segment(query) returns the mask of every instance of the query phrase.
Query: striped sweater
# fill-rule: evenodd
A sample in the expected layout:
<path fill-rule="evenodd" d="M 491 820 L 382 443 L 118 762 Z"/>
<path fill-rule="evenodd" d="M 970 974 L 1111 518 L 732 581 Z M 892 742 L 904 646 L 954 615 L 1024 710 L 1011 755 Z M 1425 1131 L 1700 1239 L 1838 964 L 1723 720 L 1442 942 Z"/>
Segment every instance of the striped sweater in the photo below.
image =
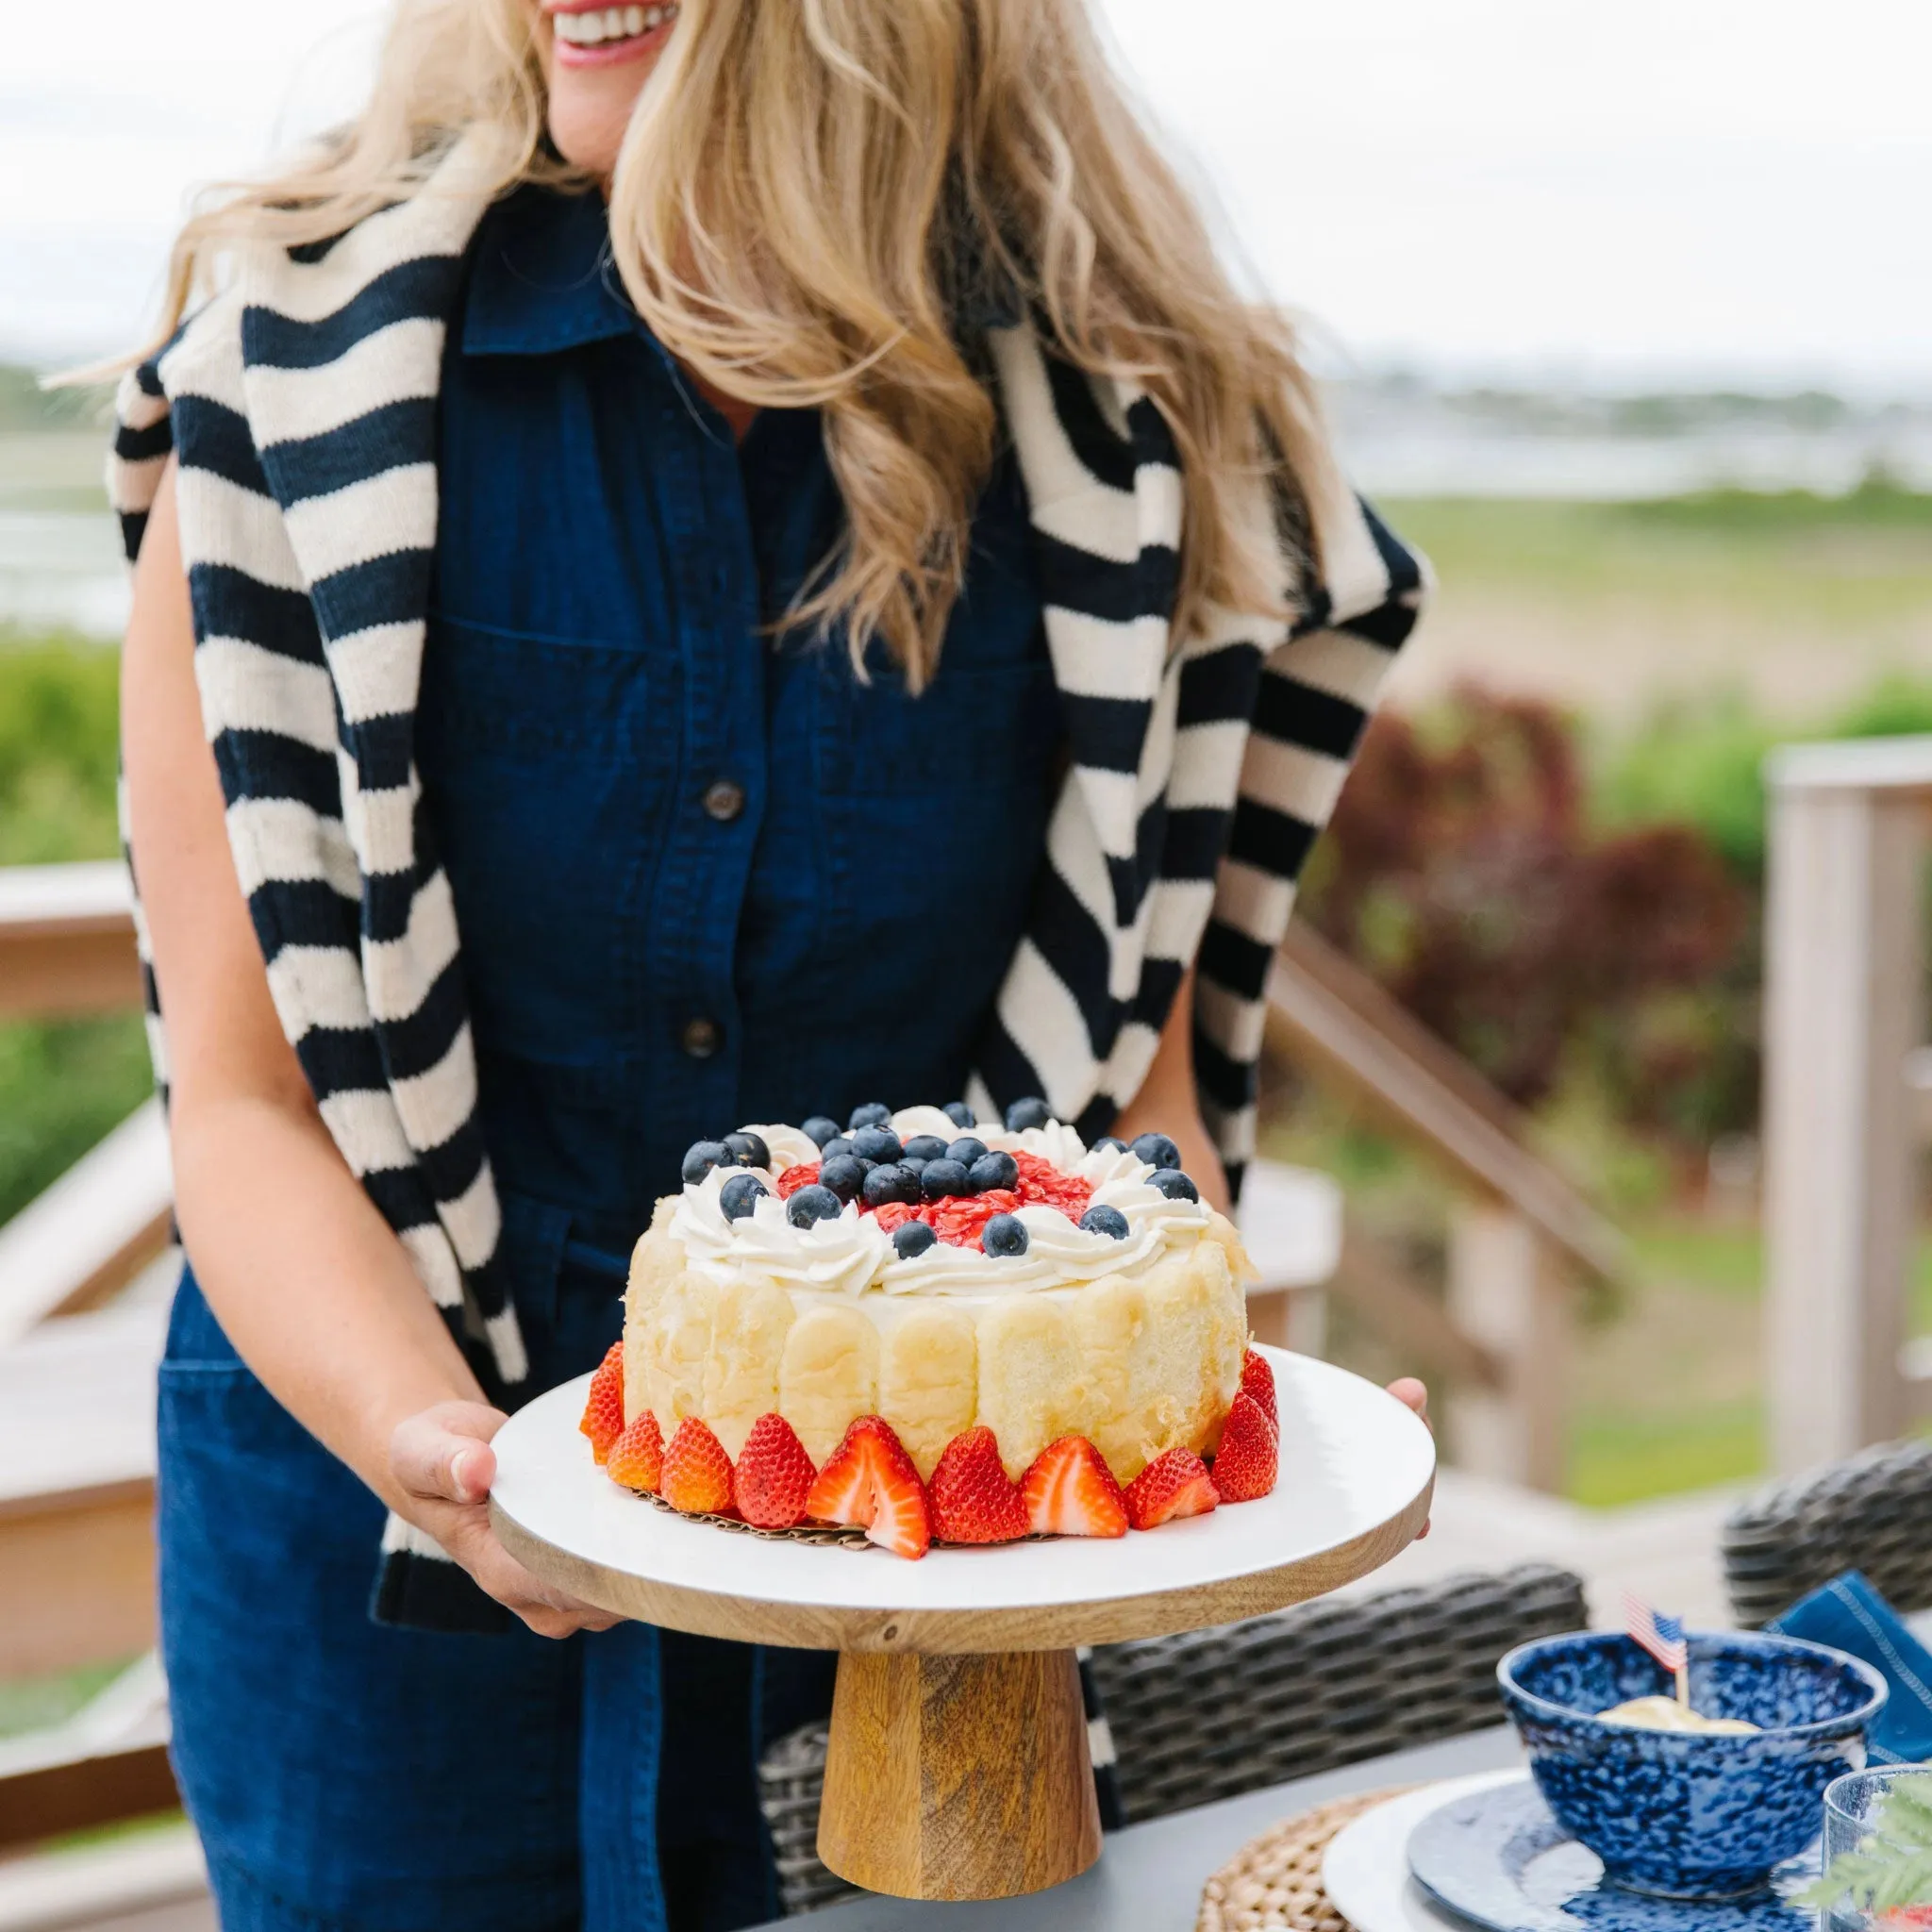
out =
<path fill-rule="evenodd" d="M 245 252 L 234 281 L 123 384 L 108 487 L 133 559 L 165 462 L 174 456 L 200 699 L 225 800 L 227 832 L 278 1011 L 331 1135 L 495 1399 L 510 1406 L 534 1391 L 498 1250 L 499 1210 L 480 1129 L 454 899 L 430 835 L 411 745 L 438 515 L 435 418 L 443 331 L 458 297 L 464 252 L 496 178 L 480 139 L 455 146 L 427 188 L 323 245 Z M 1201 1109 L 1236 1181 L 1252 1149 L 1265 980 L 1310 844 L 1331 811 L 1371 704 L 1422 602 L 1424 567 L 1356 500 L 1314 510 L 1324 581 L 1310 582 L 1291 533 L 1307 523 L 1257 484 L 1246 511 L 1279 548 L 1288 624 L 1221 615 L 1177 645 L 1173 635 L 1184 496 L 1172 436 L 1150 400 L 1053 358 L 1025 324 L 988 334 L 1004 420 L 1025 482 L 1047 640 L 1071 753 L 1026 931 L 1006 974 L 968 1097 L 984 1109 L 1032 1092 L 1091 1135 L 1104 1131 L 1142 1084 L 1186 966 L 1198 958 L 1192 1041 Z M 379 1617 L 434 1627 L 494 1627 L 500 1615 L 425 1536 L 392 1520 L 376 1593 Z M 164 1094 L 167 1048 L 148 974 L 152 1037 Z"/>

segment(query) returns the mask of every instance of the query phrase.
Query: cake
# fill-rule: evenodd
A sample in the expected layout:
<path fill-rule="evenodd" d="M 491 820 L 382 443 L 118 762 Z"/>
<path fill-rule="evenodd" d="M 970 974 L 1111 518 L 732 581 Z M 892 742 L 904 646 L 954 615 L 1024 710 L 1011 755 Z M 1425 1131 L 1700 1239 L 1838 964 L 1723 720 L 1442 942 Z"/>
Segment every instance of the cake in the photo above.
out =
<path fill-rule="evenodd" d="M 610 1475 L 675 1507 L 779 1531 L 809 1523 L 849 1524 L 910 1556 L 939 1541 L 991 1541 L 1037 1532 L 1116 1534 L 1267 1492 L 1274 1483 L 1277 1425 L 1271 1372 L 1248 1348 L 1242 1246 L 1229 1220 L 1204 1204 L 1167 1136 L 1087 1143 L 1037 1101 L 1020 1101 L 1002 1122 L 976 1122 L 965 1106 L 857 1108 L 848 1124 L 752 1124 L 686 1155 L 682 1191 L 660 1201 L 632 1257 L 623 1337 L 594 1378 L 583 1427 Z"/>

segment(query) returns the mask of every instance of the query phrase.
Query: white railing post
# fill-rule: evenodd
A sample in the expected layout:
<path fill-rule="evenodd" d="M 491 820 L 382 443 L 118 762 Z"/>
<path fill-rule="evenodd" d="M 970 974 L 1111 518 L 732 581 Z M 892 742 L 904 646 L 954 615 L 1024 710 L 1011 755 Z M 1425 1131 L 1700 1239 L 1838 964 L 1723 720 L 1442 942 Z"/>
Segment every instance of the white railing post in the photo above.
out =
<path fill-rule="evenodd" d="M 1923 872 L 1926 801 L 1932 794 L 1932 739 L 1788 748 L 1771 759 L 1765 1019 L 1765 1208 L 1769 1423 L 1773 1463 L 1781 1474 L 1833 1459 L 1904 1430 L 1917 1406 L 1903 1366 L 1907 1286 L 1916 1229 L 1919 1138 L 1905 1068 L 1924 1036 Z"/>
<path fill-rule="evenodd" d="M 1444 1406 L 1448 1443 L 1458 1466 L 1477 1474 L 1557 1493 L 1563 1487 L 1571 1341 L 1571 1285 L 1561 1278 L 1537 1228 L 1527 1218 L 1499 1203 L 1466 1198 L 1456 1203 L 1450 1213 L 1446 1280 L 1447 1311 L 1458 1331 L 1491 1356 L 1500 1373 L 1492 1385 L 1469 1382 L 1455 1385 Z"/>

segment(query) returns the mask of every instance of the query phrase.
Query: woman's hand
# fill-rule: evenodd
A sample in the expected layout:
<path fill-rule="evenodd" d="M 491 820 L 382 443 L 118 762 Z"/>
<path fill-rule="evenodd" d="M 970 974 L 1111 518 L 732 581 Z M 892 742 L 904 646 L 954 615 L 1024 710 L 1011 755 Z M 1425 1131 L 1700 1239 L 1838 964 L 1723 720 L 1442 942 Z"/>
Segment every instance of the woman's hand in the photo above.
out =
<path fill-rule="evenodd" d="M 504 1412 L 478 1402 L 444 1401 L 405 1419 L 394 1430 L 390 1444 L 390 1472 L 404 1499 L 400 1513 L 431 1537 L 468 1572 L 486 1593 L 511 1610 L 539 1635 L 560 1639 L 579 1630 L 608 1630 L 622 1620 L 543 1583 L 505 1550 L 491 1523 L 487 1504 L 496 1467 L 491 1439 L 508 1419 Z"/>
<path fill-rule="evenodd" d="M 1433 1427 L 1428 1412 L 1428 1395 L 1426 1386 L 1415 1377 L 1402 1377 L 1389 1385 L 1388 1392 L 1412 1410 L 1432 1431 Z M 1416 1537 L 1418 1541 L 1428 1536 L 1431 1524 L 1426 1522 Z"/>

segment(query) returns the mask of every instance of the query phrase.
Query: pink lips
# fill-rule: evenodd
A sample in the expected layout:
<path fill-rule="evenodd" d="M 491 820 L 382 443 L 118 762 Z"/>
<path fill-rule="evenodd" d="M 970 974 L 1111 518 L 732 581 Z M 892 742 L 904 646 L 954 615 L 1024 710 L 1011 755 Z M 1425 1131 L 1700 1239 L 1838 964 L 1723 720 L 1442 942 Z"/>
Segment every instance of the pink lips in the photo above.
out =
<path fill-rule="evenodd" d="M 655 27 L 589 45 L 569 40 L 554 29 L 558 17 L 609 13 L 613 9 L 604 7 L 559 7 L 546 9 L 553 20 L 553 49 L 558 66 L 584 69 L 619 65 L 650 57 L 659 51 L 676 25 L 676 13 L 673 11 Z"/>

